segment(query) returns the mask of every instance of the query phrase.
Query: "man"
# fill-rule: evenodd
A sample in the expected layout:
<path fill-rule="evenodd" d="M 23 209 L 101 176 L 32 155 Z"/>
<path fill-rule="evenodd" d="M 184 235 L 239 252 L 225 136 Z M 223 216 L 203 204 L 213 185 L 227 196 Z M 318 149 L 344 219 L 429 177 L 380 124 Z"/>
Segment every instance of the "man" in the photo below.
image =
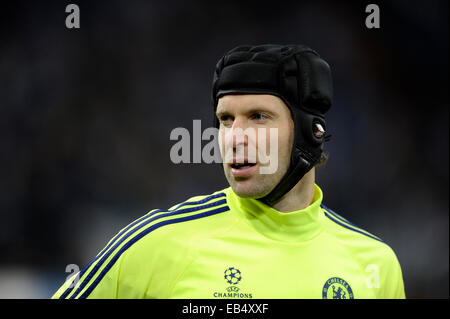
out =
<path fill-rule="evenodd" d="M 323 196 L 321 189 L 315 184 L 315 166 L 323 160 L 323 144 L 326 138 L 324 116 L 331 105 L 331 76 L 328 64 L 314 51 L 304 46 L 261 45 L 237 47 L 223 56 L 217 64 L 213 84 L 213 102 L 216 113 L 224 171 L 230 187 L 210 194 L 191 198 L 166 210 L 154 210 L 121 230 L 93 260 L 78 274 L 70 279 L 54 294 L 53 298 L 322 298 L 342 299 L 363 298 L 405 298 L 400 265 L 392 249 L 379 238 L 356 226 L 322 204 Z M 263 151 L 275 146 L 277 151 L 267 158 L 276 161 L 276 171 L 269 173 L 262 172 L 270 164 L 263 160 Z M 253 130 L 254 134 L 243 134 Z M 249 156 L 252 150 L 255 156 Z"/>

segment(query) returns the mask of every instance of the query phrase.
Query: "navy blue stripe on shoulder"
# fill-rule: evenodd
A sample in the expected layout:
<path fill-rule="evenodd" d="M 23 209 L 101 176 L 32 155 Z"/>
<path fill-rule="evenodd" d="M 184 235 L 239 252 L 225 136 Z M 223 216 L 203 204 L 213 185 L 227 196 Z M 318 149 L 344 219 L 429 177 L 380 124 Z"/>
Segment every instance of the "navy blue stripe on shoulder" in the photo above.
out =
<path fill-rule="evenodd" d="M 76 295 L 78 295 L 92 278 L 110 255 L 114 252 L 116 248 L 128 238 L 135 233 L 140 229 L 149 223 L 161 218 L 181 214 L 183 214 L 196 211 L 221 205 L 226 203 L 226 198 L 212 203 L 206 204 L 200 206 L 196 206 L 189 208 L 179 210 L 171 211 L 167 213 L 154 216 L 154 214 L 148 215 L 147 217 L 155 216 L 150 218 L 144 222 L 134 228 L 130 231 L 124 236 L 112 247 L 104 255 L 98 263 L 94 267 L 90 272 L 87 277 L 83 279 L 83 281 L 76 291 L 69 299 L 74 299 Z"/>
<path fill-rule="evenodd" d="M 372 235 L 363 231 L 360 229 L 354 228 L 338 220 L 327 212 L 325 212 L 325 216 L 326 216 L 334 222 L 339 225 L 341 225 L 341 226 L 354 231 L 368 237 L 376 240 L 385 244 L 386 244 L 384 241 L 379 238 Z"/>
<path fill-rule="evenodd" d="M 157 219 L 175 214 L 181 214 L 215 206 L 226 203 L 226 199 L 221 200 L 205 205 L 197 206 L 178 211 L 179 207 L 190 205 L 198 205 L 206 203 L 214 199 L 226 197 L 225 193 L 221 192 L 207 197 L 201 200 L 181 203 L 176 207 L 170 210 L 165 210 L 159 209 L 152 211 L 138 219 L 119 232 L 101 252 L 80 272 L 79 278 L 82 278 L 92 264 L 96 262 L 100 257 L 103 260 L 111 254 L 118 245 L 135 232 L 150 222 Z M 117 240 L 119 238 L 137 224 L 146 220 L 147 219 L 149 220 L 134 228 L 125 236 L 111 249 L 110 248 Z M 60 299 L 64 299 L 73 291 L 74 287 L 69 287 L 60 297 Z M 160 212 L 167 212 L 167 214 L 162 214 L 156 217 L 150 218 Z M 80 289 L 77 289 L 77 292 L 71 298 L 79 293 Z M 109 250 L 103 258 L 102 257 L 108 249 Z M 102 261 L 96 266 L 101 266 Z M 90 280 L 93 275 L 92 276 L 86 279 Z M 91 276 L 92 270 L 90 274 Z"/>
<path fill-rule="evenodd" d="M 226 194 L 222 192 L 212 195 L 200 200 L 188 202 L 184 202 L 180 204 L 171 210 L 172 211 L 179 209 L 181 206 L 192 205 L 196 205 L 205 203 L 213 199 L 224 197 L 226 197 Z"/>
<path fill-rule="evenodd" d="M 363 229 L 350 222 L 346 219 L 334 211 L 323 204 L 319 205 L 326 211 L 325 214 L 327 217 L 336 223 L 344 227 L 362 234 L 386 244 L 383 240 Z"/>
<path fill-rule="evenodd" d="M 229 206 L 226 206 L 194 215 L 187 216 L 175 219 L 167 220 L 158 223 L 151 226 L 140 233 L 128 242 L 119 250 L 96 278 L 94 281 L 78 299 L 86 299 L 89 295 L 102 279 L 111 268 L 121 255 L 130 247 L 140 239 L 149 233 L 163 226 L 171 224 L 178 223 L 201 218 L 221 213 L 229 210 Z"/>
<path fill-rule="evenodd" d="M 349 224 L 355 226 L 353 227 L 357 227 L 358 226 L 354 225 L 346 219 L 338 214 L 328 207 L 325 205 L 323 204 L 319 205 L 329 213 L 331 214 L 340 220 L 345 222 Z"/>
<path fill-rule="evenodd" d="M 352 223 L 323 204 L 321 204 L 322 209 L 323 208 L 330 214 L 334 217 L 348 225 L 353 227 L 372 236 L 378 238 L 381 242 L 381 239 L 358 226 Z"/>

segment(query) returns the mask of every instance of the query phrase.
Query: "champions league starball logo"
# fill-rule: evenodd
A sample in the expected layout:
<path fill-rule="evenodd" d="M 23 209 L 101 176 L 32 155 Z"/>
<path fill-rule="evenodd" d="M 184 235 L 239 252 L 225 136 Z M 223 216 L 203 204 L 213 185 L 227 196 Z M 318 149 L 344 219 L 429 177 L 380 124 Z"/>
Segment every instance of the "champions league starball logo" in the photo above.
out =
<path fill-rule="evenodd" d="M 253 298 L 252 292 L 243 292 L 239 290 L 241 290 L 237 285 L 241 282 L 242 278 L 242 274 L 240 270 L 234 267 L 227 267 L 224 272 L 224 278 L 226 282 L 229 286 L 223 292 L 217 291 L 213 294 L 215 298 L 238 298 L 242 299 Z"/>
<path fill-rule="evenodd" d="M 224 273 L 224 277 L 228 284 L 229 283 L 231 285 L 235 285 L 239 283 L 241 280 L 241 274 L 240 270 L 233 267 L 229 267 L 231 268 L 226 269 Z"/>

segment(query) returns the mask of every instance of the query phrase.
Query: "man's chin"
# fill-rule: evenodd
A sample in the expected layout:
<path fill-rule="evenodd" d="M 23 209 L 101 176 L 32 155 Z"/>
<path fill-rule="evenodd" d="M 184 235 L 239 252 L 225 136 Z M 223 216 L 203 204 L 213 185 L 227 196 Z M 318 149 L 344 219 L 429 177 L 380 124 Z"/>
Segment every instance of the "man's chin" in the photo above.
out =
<path fill-rule="evenodd" d="M 248 198 L 257 199 L 261 198 L 268 194 L 271 190 L 267 190 L 261 189 L 261 185 L 255 185 L 255 184 L 248 181 L 244 181 L 246 182 L 235 182 L 231 184 L 234 193 L 240 197 L 244 198 Z"/>

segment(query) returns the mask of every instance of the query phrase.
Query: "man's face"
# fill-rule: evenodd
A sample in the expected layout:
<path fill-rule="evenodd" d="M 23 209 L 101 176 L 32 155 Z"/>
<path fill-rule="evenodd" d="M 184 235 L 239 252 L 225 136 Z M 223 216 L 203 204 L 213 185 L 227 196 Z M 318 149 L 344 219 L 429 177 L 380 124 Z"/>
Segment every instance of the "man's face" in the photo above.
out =
<path fill-rule="evenodd" d="M 234 192 L 241 197 L 261 198 L 268 194 L 277 185 L 288 169 L 290 162 L 290 157 L 293 141 L 294 124 L 289 109 L 281 99 L 273 95 L 247 94 L 245 95 L 225 95 L 219 99 L 216 114 L 220 123 L 219 134 L 219 141 L 225 175 Z M 273 164 L 277 165 L 272 169 Z"/>

